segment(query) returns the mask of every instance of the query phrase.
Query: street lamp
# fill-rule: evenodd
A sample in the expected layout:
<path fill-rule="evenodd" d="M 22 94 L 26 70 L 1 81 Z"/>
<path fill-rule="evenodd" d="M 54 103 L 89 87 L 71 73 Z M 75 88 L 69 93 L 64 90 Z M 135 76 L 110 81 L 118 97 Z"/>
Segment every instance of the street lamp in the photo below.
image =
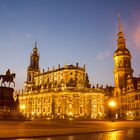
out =
<path fill-rule="evenodd" d="M 109 106 L 111 111 L 111 118 L 113 122 L 115 118 L 115 112 L 116 102 L 112 100 L 109 102 Z"/>
<path fill-rule="evenodd" d="M 25 108 L 26 110 L 26 106 L 27 105 L 23 104 L 21 106 L 20 104 L 20 109 L 23 114 L 24 114 Z"/>
<path fill-rule="evenodd" d="M 112 101 L 109 102 L 109 106 L 112 108 L 114 108 L 116 106 L 116 102 L 112 100 Z"/>

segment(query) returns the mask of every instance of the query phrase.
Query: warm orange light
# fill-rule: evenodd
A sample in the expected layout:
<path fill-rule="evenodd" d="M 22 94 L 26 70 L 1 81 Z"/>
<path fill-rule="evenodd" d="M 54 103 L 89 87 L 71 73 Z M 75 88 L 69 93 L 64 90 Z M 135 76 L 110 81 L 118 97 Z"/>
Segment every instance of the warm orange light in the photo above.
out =
<path fill-rule="evenodd" d="M 114 101 L 110 101 L 109 104 L 110 107 L 115 107 L 116 106 L 116 102 Z"/>
<path fill-rule="evenodd" d="M 72 116 L 74 114 L 71 112 L 69 112 L 69 115 Z"/>
<path fill-rule="evenodd" d="M 20 106 L 20 107 L 23 111 L 26 107 L 24 104 Z"/>

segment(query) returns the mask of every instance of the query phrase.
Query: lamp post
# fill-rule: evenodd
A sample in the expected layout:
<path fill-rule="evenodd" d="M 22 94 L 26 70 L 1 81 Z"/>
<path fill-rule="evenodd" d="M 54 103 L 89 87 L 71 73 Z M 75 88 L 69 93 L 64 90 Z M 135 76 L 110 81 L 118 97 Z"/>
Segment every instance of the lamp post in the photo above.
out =
<path fill-rule="evenodd" d="M 20 107 L 21 112 L 24 114 L 25 112 L 26 107 L 25 104 L 22 104 Z"/>
<path fill-rule="evenodd" d="M 112 100 L 109 102 L 110 112 L 111 110 L 111 115 L 110 118 L 111 116 L 111 121 L 114 121 L 115 117 L 115 114 L 116 102 Z"/>

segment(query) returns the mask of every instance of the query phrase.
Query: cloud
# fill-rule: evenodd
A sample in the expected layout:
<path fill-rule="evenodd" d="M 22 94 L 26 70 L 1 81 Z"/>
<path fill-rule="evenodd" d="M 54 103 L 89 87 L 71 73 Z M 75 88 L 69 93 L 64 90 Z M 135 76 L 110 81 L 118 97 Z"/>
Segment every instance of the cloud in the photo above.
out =
<path fill-rule="evenodd" d="M 106 52 L 101 52 L 97 54 L 96 58 L 101 61 L 107 58 L 111 55 L 110 51 L 104 51 Z"/>
<path fill-rule="evenodd" d="M 29 33 L 24 33 L 24 36 L 29 39 L 30 38 L 33 36 Z"/>
<path fill-rule="evenodd" d="M 134 32 L 133 37 L 134 43 L 137 49 L 140 50 L 140 26 L 136 27 L 136 28 Z"/>

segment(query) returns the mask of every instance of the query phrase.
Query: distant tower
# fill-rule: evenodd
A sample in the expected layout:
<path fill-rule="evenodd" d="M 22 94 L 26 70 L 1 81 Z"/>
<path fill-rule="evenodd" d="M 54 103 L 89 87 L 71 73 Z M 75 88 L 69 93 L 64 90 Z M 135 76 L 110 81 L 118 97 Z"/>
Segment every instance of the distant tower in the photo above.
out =
<path fill-rule="evenodd" d="M 119 25 L 119 29 L 118 38 L 117 43 L 118 41 L 118 47 L 116 51 L 114 53 L 114 76 L 115 88 L 114 95 L 117 96 L 121 95 L 121 92 L 122 88 L 126 86 L 126 80 L 128 76 L 133 76 L 133 69 L 131 67 L 131 55 L 129 51 L 126 47 L 126 45 L 124 35 L 122 28 L 122 25 L 120 21 L 120 15 L 118 19 Z"/>
<path fill-rule="evenodd" d="M 30 64 L 27 71 L 27 79 L 26 86 L 27 84 L 29 88 L 29 85 L 32 85 L 33 84 L 35 75 L 39 74 L 40 70 L 39 65 L 39 56 L 37 46 L 37 42 L 35 42 L 35 48 L 34 46 L 33 51 L 30 57 Z"/>

